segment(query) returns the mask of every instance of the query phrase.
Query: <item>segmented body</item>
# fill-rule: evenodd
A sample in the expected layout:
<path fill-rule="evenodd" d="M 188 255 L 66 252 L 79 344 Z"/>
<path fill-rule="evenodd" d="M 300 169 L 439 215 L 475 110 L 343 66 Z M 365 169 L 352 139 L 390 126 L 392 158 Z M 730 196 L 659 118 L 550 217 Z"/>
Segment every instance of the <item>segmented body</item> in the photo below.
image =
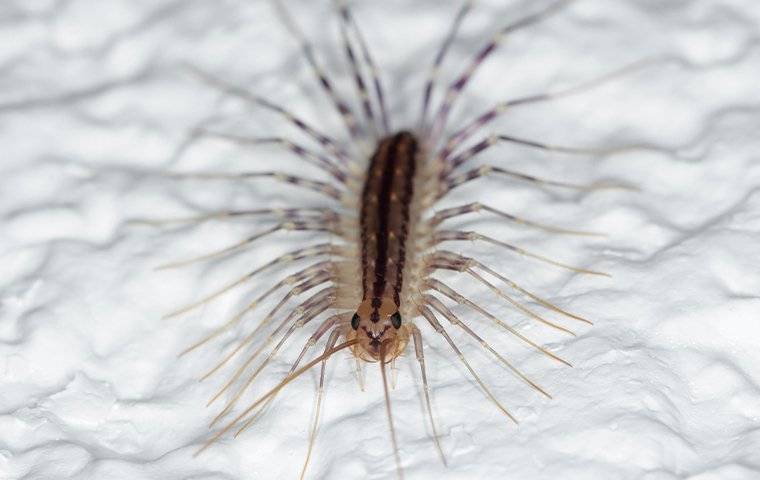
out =
<path fill-rule="evenodd" d="M 168 315 L 175 316 L 205 304 L 271 270 L 305 261 L 309 265 L 277 281 L 255 298 L 244 309 L 185 350 L 185 354 L 229 332 L 275 292 L 286 291 L 280 300 L 203 378 L 210 377 L 228 365 L 238 362 L 225 382 L 209 403 L 225 398 L 226 403 L 211 425 L 234 414 L 201 450 L 231 431 L 244 432 L 282 389 L 312 367 L 322 365 L 307 456 L 302 471 L 303 478 L 315 440 L 324 384 L 325 363 L 335 353 L 348 348 L 357 359 L 380 364 L 392 442 L 399 476 L 403 475 L 395 435 L 385 364 L 405 353 L 411 338 L 423 385 L 422 390 L 436 448 L 443 455 L 430 405 L 422 329 L 443 340 L 494 405 L 510 419 L 517 421 L 485 385 L 440 321 L 445 320 L 483 348 L 515 376 L 542 395 L 550 395 L 490 345 L 476 330 L 483 319 L 553 362 L 571 364 L 535 342 L 513 326 L 433 276 L 442 269 L 464 274 L 514 307 L 518 314 L 560 332 L 574 334 L 562 321 L 591 322 L 562 308 L 498 272 L 498 268 L 456 251 L 440 248 L 443 242 L 480 241 L 538 261 L 578 273 L 604 275 L 598 271 L 568 265 L 507 242 L 478 233 L 444 228 L 449 220 L 474 213 L 487 213 L 507 221 L 554 234 L 589 235 L 593 233 L 541 224 L 477 201 L 435 211 L 436 202 L 463 184 L 494 176 L 546 188 L 558 188 L 585 192 L 605 188 L 623 188 L 618 184 L 582 184 L 540 178 L 488 163 L 465 171 L 459 170 L 475 157 L 503 142 L 567 154 L 600 155 L 615 151 L 556 146 L 494 133 L 466 148 L 461 147 L 507 109 L 578 93 L 602 81 L 598 80 L 564 91 L 532 95 L 502 102 L 447 135 L 447 115 L 479 65 L 494 52 L 501 36 L 539 21 L 559 10 L 566 2 L 560 1 L 539 12 L 503 27 L 473 58 L 462 75 L 451 82 L 436 113 L 428 119 L 436 73 L 471 4 L 465 1 L 434 61 L 423 92 L 422 113 L 417 130 L 392 131 L 379 76 L 360 31 L 345 5 L 339 4 L 343 40 L 364 115 L 362 122 L 334 89 L 326 73 L 319 67 L 312 48 L 284 10 L 285 20 L 326 95 L 344 121 L 350 138 L 344 143 L 305 122 L 282 107 L 203 72 L 195 71 L 204 82 L 278 115 L 320 148 L 313 151 L 287 138 L 250 138 L 206 130 L 195 133 L 197 139 L 211 137 L 242 144 L 278 144 L 331 176 L 332 184 L 274 171 L 235 174 L 201 173 L 176 176 L 189 179 L 229 179 L 274 180 L 290 187 L 317 191 L 331 202 L 325 206 L 216 212 L 180 221 L 202 221 L 244 216 L 276 218 L 276 225 L 230 246 L 189 260 L 170 263 L 164 267 L 176 267 L 233 254 L 266 236 L 289 230 L 329 233 L 329 241 L 306 246 L 275 258 L 195 302 Z M 312 334 L 293 361 L 289 374 L 274 388 L 241 407 L 241 403 L 255 381 L 298 329 L 308 327 Z M 359 138 L 375 138 L 375 150 L 368 159 L 358 155 L 351 145 Z M 349 39 L 348 32 L 352 30 L 372 81 L 364 82 L 354 44 Z M 446 302 L 461 305 L 480 318 L 476 321 L 456 315 Z M 323 341 L 324 352 L 307 362 L 311 348 Z M 563 320 L 546 318 L 539 308 Z"/>

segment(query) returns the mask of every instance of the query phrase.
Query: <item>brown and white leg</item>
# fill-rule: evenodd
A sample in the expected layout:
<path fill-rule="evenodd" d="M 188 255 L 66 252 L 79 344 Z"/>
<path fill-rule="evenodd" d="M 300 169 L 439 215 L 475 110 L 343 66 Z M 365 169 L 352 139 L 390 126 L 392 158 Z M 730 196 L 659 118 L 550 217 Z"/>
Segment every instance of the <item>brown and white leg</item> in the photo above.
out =
<path fill-rule="evenodd" d="M 499 410 L 515 423 L 518 423 L 516 419 L 496 398 L 488 387 L 484 383 L 477 374 L 466 359 L 463 354 L 434 315 L 427 306 L 419 306 L 419 313 L 427 320 L 437 333 L 444 337 L 444 338 L 460 360 L 470 373 L 489 399 L 496 405 Z"/>
<path fill-rule="evenodd" d="M 241 99 L 255 106 L 264 108 L 278 114 L 291 124 L 321 145 L 328 152 L 337 156 L 345 164 L 350 163 L 350 157 L 346 151 L 340 146 L 336 140 L 322 133 L 285 109 L 279 105 L 274 103 L 267 99 L 250 93 L 246 90 L 237 86 L 231 85 L 220 79 L 204 71 L 192 66 L 186 65 L 187 70 L 205 83 L 226 93 Z"/>
<path fill-rule="evenodd" d="M 431 132 L 432 142 L 437 142 L 446 125 L 449 114 L 457 99 L 482 63 L 494 52 L 505 36 L 515 31 L 534 24 L 546 18 L 555 12 L 568 1 L 559 0 L 543 10 L 508 25 L 499 30 L 485 46 L 476 54 L 460 76 L 449 85 L 444 99 L 433 121 Z"/>
<path fill-rule="evenodd" d="M 431 227 L 436 228 L 444 221 L 471 213 L 479 213 L 483 211 L 494 214 L 514 223 L 542 230 L 549 233 L 584 236 L 606 236 L 604 234 L 593 232 L 561 228 L 529 220 L 489 206 L 478 202 L 474 202 L 463 205 L 449 208 L 437 211 L 430 220 Z"/>
<path fill-rule="evenodd" d="M 476 232 L 468 231 L 456 231 L 442 230 L 434 233 L 434 244 L 437 245 L 444 242 L 453 241 L 481 241 L 505 248 L 524 256 L 531 258 L 565 269 L 578 273 L 603 276 L 611 276 L 606 273 L 582 268 L 569 265 L 541 255 L 533 253 L 522 248 L 493 238 Z"/>
<path fill-rule="evenodd" d="M 496 324 L 529 346 L 548 357 L 560 363 L 570 366 L 573 366 L 567 361 L 531 340 L 517 330 L 472 301 L 438 280 L 437 282 L 428 282 L 427 286 L 431 289 L 440 293 L 457 303 L 471 308 Z"/>
<path fill-rule="evenodd" d="M 314 191 L 335 200 L 342 201 L 345 190 L 325 182 L 313 180 L 298 176 L 276 171 L 264 171 L 260 172 L 239 172 L 235 173 L 213 172 L 189 173 L 173 173 L 168 175 L 172 178 L 181 179 L 210 180 L 238 180 L 261 179 L 271 179 L 278 182 Z"/>

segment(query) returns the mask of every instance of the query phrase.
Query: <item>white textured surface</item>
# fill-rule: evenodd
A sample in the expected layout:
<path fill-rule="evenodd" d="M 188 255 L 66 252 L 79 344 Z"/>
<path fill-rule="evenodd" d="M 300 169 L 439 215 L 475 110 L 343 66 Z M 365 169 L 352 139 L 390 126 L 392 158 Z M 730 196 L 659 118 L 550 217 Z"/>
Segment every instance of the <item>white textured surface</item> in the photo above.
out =
<path fill-rule="evenodd" d="M 462 244 L 449 247 L 472 252 L 560 304 L 596 320 L 571 340 L 532 326 L 487 293 L 452 278 L 477 299 L 575 363 L 563 369 L 526 350 L 464 309 L 456 310 L 556 396 L 551 402 L 538 397 L 458 334 L 463 350 L 522 424 L 510 425 L 486 400 L 431 329 L 424 329 L 436 415 L 450 466 L 439 463 L 422 416 L 418 375 L 412 357 L 403 358 L 393 399 L 406 478 L 721 479 L 760 478 L 760 241 L 760 93 L 760 4 L 755 0 L 581 0 L 557 17 L 512 36 L 482 70 L 463 99 L 454 124 L 498 100 L 573 84 L 643 58 L 666 56 L 679 61 L 662 62 L 582 96 L 519 110 L 496 124 L 495 130 L 560 144 L 609 145 L 648 141 L 674 153 L 640 153 L 590 160 L 503 146 L 483 158 L 547 177 L 586 181 L 615 178 L 637 184 L 642 192 L 601 192 L 581 197 L 558 196 L 506 182 L 485 182 L 456 196 L 460 202 L 477 193 L 489 202 L 541 221 L 609 232 L 605 241 L 549 237 L 484 218 L 462 222 L 569 261 L 612 272 L 612 279 L 572 275 L 497 251 Z M 216 410 L 203 407 L 222 377 L 200 384 L 195 381 L 233 337 L 177 360 L 180 350 L 242 305 L 251 293 L 235 295 L 183 318 L 161 322 L 161 315 L 304 240 L 297 232 L 262 242 L 241 258 L 180 271 L 152 272 L 156 264 L 221 246 L 257 228 L 245 223 L 208 223 L 196 229 L 157 230 L 126 224 L 130 217 L 188 214 L 195 207 L 282 205 L 318 198 L 263 184 L 178 182 L 150 173 L 166 169 L 254 169 L 283 161 L 291 171 L 299 166 L 274 149 L 249 150 L 209 141 L 181 149 L 187 131 L 206 119 L 232 132 L 267 135 L 289 131 L 274 117 L 227 99 L 187 74 L 181 65 L 189 63 L 277 100 L 337 136 L 343 132 L 266 1 L 47 1 L 5 0 L 0 7 L 0 296 L 0 479 L 221 479 L 296 478 L 303 458 L 313 399 L 314 374 L 288 387 L 260 423 L 235 441 L 228 438 L 196 459 L 190 455 L 207 436 L 206 424 Z M 394 474 L 377 369 L 367 369 L 368 391 L 359 393 L 345 355 L 330 367 L 324 417 L 308 478 L 392 478 Z M 456 9 L 456 2 L 357 2 L 356 12 L 384 73 L 396 123 L 410 122 L 417 110 L 421 76 Z M 443 72 L 453 76 L 492 30 L 538 2 L 482 2 L 466 25 Z M 292 1 L 302 27 L 317 40 L 320 57 L 347 79 L 336 46 L 336 21 L 323 2 Z M 259 391 L 279 378 L 306 337 L 299 335 L 265 377 Z M 265 288 L 275 277 L 267 276 L 253 290 Z M 349 83 L 340 81 L 342 91 L 354 94 Z"/>

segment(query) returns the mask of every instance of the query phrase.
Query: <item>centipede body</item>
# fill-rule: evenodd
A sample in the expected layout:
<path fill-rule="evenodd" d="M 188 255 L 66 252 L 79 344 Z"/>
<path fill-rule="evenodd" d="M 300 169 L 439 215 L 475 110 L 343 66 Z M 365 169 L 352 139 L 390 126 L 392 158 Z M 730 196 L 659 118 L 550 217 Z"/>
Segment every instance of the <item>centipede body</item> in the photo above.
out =
<path fill-rule="evenodd" d="M 471 167 L 474 158 L 505 143 L 563 155 L 606 155 L 616 150 L 559 146 L 487 130 L 495 119 L 511 109 L 579 93 L 621 72 L 562 91 L 541 93 L 501 102 L 464 125 L 449 125 L 450 113 L 479 67 L 494 53 L 503 37 L 555 15 L 569 2 L 559 0 L 502 27 L 477 51 L 462 72 L 443 89 L 442 102 L 434 109 L 432 92 L 439 86 L 437 74 L 462 22 L 474 5 L 464 2 L 434 59 L 423 88 L 420 115 L 416 122 L 396 122 L 388 106 L 380 72 L 347 4 L 335 2 L 344 51 L 358 96 L 356 103 L 346 100 L 320 65 L 316 51 L 281 2 L 275 2 L 326 98 L 345 127 L 344 132 L 324 132 L 282 106 L 197 68 L 190 71 L 200 82 L 276 115 L 300 133 L 300 139 L 262 136 L 247 137 L 204 128 L 192 133 L 197 137 L 211 137 L 236 144 L 275 144 L 322 171 L 329 181 L 267 169 L 237 173 L 201 172 L 173 175 L 185 181 L 224 180 L 273 181 L 295 192 L 309 190 L 323 197 L 330 206 L 303 206 L 296 200 L 287 208 L 266 207 L 215 212 L 175 220 L 192 223 L 243 217 L 276 219 L 273 227 L 255 232 L 229 246 L 191 258 L 169 262 L 162 267 L 175 268 L 235 255 L 270 236 L 289 231 L 309 232 L 326 237 L 270 260 L 166 316 L 174 318 L 266 276 L 276 278 L 263 293 L 246 301 L 247 305 L 206 335 L 191 343 L 182 354 L 189 353 L 226 335 L 252 317 L 247 332 L 202 377 L 208 379 L 229 371 L 209 403 L 222 405 L 211 424 L 216 430 L 199 453 L 230 434 L 238 435 L 251 428 L 284 388 L 315 366 L 320 371 L 306 458 L 300 473 L 303 479 L 316 441 L 328 359 L 347 351 L 359 361 L 379 364 L 397 476 L 403 477 L 403 462 L 397 443 L 386 365 L 403 356 L 413 357 L 418 367 L 432 442 L 445 460 L 433 412 L 424 351 L 429 339 L 437 336 L 501 414 L 516 424 L 518 418 L 481 378 L 449 330 L 457 329 L 537 394 L 550 398 L 551 394 L 487 341 L 481 330 L 484 322 L 557 365 L 570 366 L 570 362 L 528 336 L 520 329 L 436 276 L 442 270 L 465 276 L 538 326 L 574 336 L 573 327 L 592 323 L 588 318 L 565 309 L 500 272 L 498 265 L 488 264 L 448 244 L 476 241 L 536 263 L 580 274 L 601 275 L 605 273 L 565 263 L 504 239 L 453 227 L 451 221 L 479 212 L 527 228 L 552 234 L 590 236 L 596 233 L 541 223 L 479 200 L 441 209 L 438 204 L 461 186 L 492 177 L 540 188 L 584 192 L 628 186 L 607 182 L 585 184 L 527 174 L 510 166 L 487 164 Z M 312 333 L 294 358 L 288 373 L 273 389 L 251 393 L 274 359 L 282 355 L 301 328 Z M 274 277 L 276 270 L 304 262 L 308 265 L 284 277 Z M 282 296 L 268 313 L 257 314 L 257 307 L 278 294 Z M 354 144 L 370 142 L 372 153 L 358 156 Z M 311 353 L 319 344 L 322 354 Z"/>

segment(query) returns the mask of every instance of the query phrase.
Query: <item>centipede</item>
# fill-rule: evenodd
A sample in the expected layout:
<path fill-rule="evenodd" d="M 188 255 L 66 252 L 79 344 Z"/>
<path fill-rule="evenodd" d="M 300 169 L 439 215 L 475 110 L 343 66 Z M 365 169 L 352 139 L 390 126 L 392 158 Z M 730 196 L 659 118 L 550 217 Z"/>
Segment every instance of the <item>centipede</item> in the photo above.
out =
<path fill-rule="evenodd" d="M 341 130 L 328 132 L 277 102 L 208 71 L 187 65 L 187 73 L 203 87 L 256 108 L 292 129 L 292 136 L 245 135 L 206 126 L 193 130 L 193 139 L 210 138 L 239 147 L 271 146 L 318 170 L 319 177 L 286 172 L 260 158 L 263 168 L 236 172 L 216 171 L 171 172 L 170 177 L 179 182 L 230 181 L 269 182 L 290 193 L 288 207 L 263 205 L 151 220 L 154 225 L 184 224 L 192 227 L 205 222 L 243 221 L 258 229 L 233 244 L 189 258 L 180 258 L 161 265 L 159 269 L 176 269 L 232 258 L 288 232 L 308 232 L 303 246 L 269 259 L 164 316 L 168 319 L 184 316 L 236 291 L 242 298 L 242 308 L 187 345 L 179 356 L 189 355 L 218 342 L 220 358 L 201 378 L 219 385 L 209 404 L 219 405 L 209 436 L 195 451 L 196 456 L 256 427 L 256 423 L 282 393 L 308 373 L 316 373 L 313 414 L 306 432 L 304 458 L 297 474 L 306 479 L 317 440 L 326 382 L 326 368 L 337 355 L 352 358 L 359 379 L 365 366 L 382 386 L 386 426 L 388 439 L 389 471 L 403 479 L 405 466 L 396 428 L 390 371 L 398 361 L 408 359 L 416 370 L 420 384 L 394 387 L 418 389 L 430 440 L 442 462 L 448 461 L 431 398 L 435 390 L 429 378 L 425 353 L 432 343 L 445 350 L 505 420 L 505 434 L 520 421 L 507 400 L 497 396 L 462 348 L 462 341 L 476 345 L 505 371 L 500 379 L 515 381 L 548 400 L 553 395 L 491 343 L 482 329 L 501 335 L 563 369 L 573 364 L 520 327 L 525 323 L 570 337 L 594 322 L 502 271 L 498 262 L 524 263 L 526 268 L 558 269 L 573 275 L 608 277 L 608 273 L 568 263 L 503 238 L 457 226 L 460 220 L 474 217 L 546 234 L 604 241 L 605 234 L 538 221 L 518 203 L 508 206 L 489 203 L 487 188 L 455 205 L 445 204 L 459 189 L 488 179 L 500 189 L 519 188 L 583 195 L 606 189 L 634 189 L 625 183 L 603 179 L 587 183 L 527 174 L 511 161 L 475 162 L 486 154 L 510 146 L 541 151 L 548 156 L 605 156 L 636 147 L 563 146 L 517 136 L 493 128 L 496 120 L 514 110 L 584 93 L 641 66 L 627 65 L 567 87 L 500 101 L 471 118 L 453 124 L 452 113 L 467 98 L 466 90 L 482 65 L 499 51 L 499 45 L 513 34 L 560 15 L 573 0 L 556 0 L 495 28 L 463 65 L 449 65 L 453 75 L 444 75 L 450 53 L 475 2 L 466 0 L 452 12 L 453 20 L 423 71 L 419 97 L 403 99 L 403 103 L 419 102 L 415 116 L 398 116 L 390 106 L 394 93 L 385 87 L 382 68 L 377 64 L 354 11 L 346 1 L 330 2 L 340 28 L 340 52 L 353 92 L 342 92 L 322 64 L 319 53 L 284 1 L 271 2 L 328 106 L 321 114 L 335 116 Z M 458 283 L 481 289 L 513 312 L 507 319 L 439 275 L 443 272 L 460 279 Z M 272 378 L 271 365 L 276 359 L 290 355 L 289 368 L 270 389 L 259 388 L 261 378 Z M 496 250 L 498 255 L 487 262 L 465 252 L 472 243 Z M 322 202 L 300 200 L 306 190 Z M 292 345 L 298 335 L 308 338 L 302 345 Z M 273 305 L 269 311 L 258 312 L 268 302 Z"/>

